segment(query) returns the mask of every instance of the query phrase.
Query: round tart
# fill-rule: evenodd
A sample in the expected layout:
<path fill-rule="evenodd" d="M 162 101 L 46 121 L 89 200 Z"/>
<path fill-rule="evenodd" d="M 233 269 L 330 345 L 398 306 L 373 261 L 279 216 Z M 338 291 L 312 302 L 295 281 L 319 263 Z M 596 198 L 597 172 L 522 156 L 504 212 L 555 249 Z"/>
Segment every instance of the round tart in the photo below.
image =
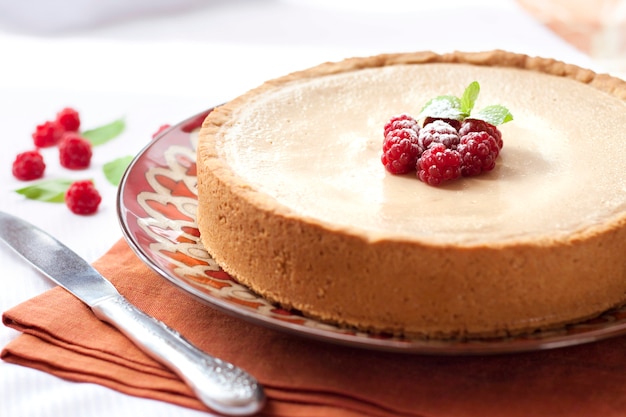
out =
<path fill-rule="evenodd" d="M 204 246 L 225 270 L 246 286 L 270 300 L 321 320 L 362 330 L 433 338 L 501 336 L 553 327 L 588 318 L 625 302 L 626 294 L 626 112 L 626 82 L 554 60 L 497 51 L 478 53 L 423 53 L 392 54 L 327 63 L 271 81 L 212 111 L 203 124 L 198 143 L 198 224 Z M 516 119 L 500 127 L 505 142 L 494 171 L 434 188 L 417 180 L 414 174 L 395 176 L 386 172 L 380 161 L 383 126 L 393 114 L 418 113 L 429 98 L 446 94 L 459 94 L 472 80 L 481 83 L 481 95 L 477 104 L 503 103 Z"/>

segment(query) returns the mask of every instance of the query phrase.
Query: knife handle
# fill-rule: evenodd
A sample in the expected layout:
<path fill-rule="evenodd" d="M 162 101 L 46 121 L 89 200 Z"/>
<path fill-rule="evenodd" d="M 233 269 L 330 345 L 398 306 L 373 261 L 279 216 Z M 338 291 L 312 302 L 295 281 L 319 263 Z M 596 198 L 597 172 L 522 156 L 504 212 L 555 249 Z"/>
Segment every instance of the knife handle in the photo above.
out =
<path fill-rule="evenodd" d="M 172 328 L 141 311 L 121 295 L 106 298 L 91 307 L 98 318 L 115 326 L 145 352 L 171 369 L 189 385 L 201 401 L 215 411 L 228 415 L 248 415 L 258 412 L 263 406 L 265 398 L 262 387 L 251 375 L 229 363 L 205 353 L 193 345 Z"/>

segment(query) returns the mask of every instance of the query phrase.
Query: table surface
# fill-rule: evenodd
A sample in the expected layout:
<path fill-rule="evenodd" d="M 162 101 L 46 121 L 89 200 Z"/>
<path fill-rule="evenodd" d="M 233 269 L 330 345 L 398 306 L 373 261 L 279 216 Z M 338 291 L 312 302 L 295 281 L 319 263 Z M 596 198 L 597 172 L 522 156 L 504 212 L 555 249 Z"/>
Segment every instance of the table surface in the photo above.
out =
<path fill-rule="evenodd" d="M 497 48 L 558 59 L 602 71 L 595 62 L 544 27 L 512 1 L 496 0 L 475 1 L 470 8 L 464 1 L 408 2 L 397 0 L 377 1 L 252 0 L 100 2 L 100 10 L 89 9 L 74 0 L 55 2 L 0 2 L 0 117 L 4 150 L 0 154 L 0 209 L 21 216 L 55 236 L 90 262 L 95 260 L 122 236 L 116 215 L 116 188 L 107 184 L 101 173 L 102 164 L 118 157 L 139 152 L 162 123 L 173 124 L 214 105 L 227 101 L 271 78 L 325 61 L 387 52 L 429 50 L 444 52 L 455 50 L 479 51 Z M 46 178 L 93 178 L 104 198 L 99 211 L 95 216 L 75 216 L 64 206 L 22 199 L 14 190 L 26 185 L 12 177 L 10 167 L 16 154 L 32 148 L 31 135 L 35 125 L 51 118 L 64 106 L 72 106 L 80 111 L 84 128 L 96 127 L 123 116 L 128 126 L 119 138 L 96 149 L 89 171 L 70 172 L 59 167 L 54 149 L 43 150 L 47 163 Z M 27 368 L 0 362 L 0 415 L 5 416 L 190 416 L 206 414 L 168 404 L 132 397 L 92 384 L 76 384 Z M 51 288 L 52 284 L 19 259 L 8 248 L 0 245 L 1 312 Z M 0 346 L 4 346 L 19 333 L 0 326 Z M 32 13 L 30 3 L 42 3 Z"/>

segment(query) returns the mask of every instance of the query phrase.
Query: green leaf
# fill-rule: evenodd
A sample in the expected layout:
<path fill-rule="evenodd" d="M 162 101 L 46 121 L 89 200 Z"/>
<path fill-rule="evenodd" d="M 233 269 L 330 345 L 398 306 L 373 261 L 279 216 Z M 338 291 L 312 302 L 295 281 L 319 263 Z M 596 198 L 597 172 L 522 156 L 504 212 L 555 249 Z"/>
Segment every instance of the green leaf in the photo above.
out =
<path fill-rule="evenodd" d="M 15 192 L 24 196 L 29 199 L 46 202 L 56 203 L 60 203 L 64 202 L 64 197 L 67 190 L 73 181 L 68 179 L 55 179 L 40 182 L 32 185 L 15 190 Z"/>
<path fill-rule="evenodd" d="M 505 107 L 501 105 L 492 105 L 484 108 L 479 111 L 471 116 L 472 118 L 477 119 L 483 120 L 495 126 L 501 125 L 502 124 L 513 120 L 513 116 L 509 110 Z"/>
<path fill-rule="evenodd" d="M 119 119 L 112 122 L 94 129 L 88 130 L 81 133 L 84 138 L 90 141 L 93 146 L 101 145 L 113 139 L 119 135 L 124 131 L 125 127 L 125 123 L 124 119 Z"/>
<path fill-rule="evenodd" d="M 476 113 L 472 113 L 480 92 L 480 84 L 476 81 L 472 81 L 466 88 L 461 98 L 450 95 L 439 96 L 427 102 L 422 109 L 417 119 L 422 119 L 429 117 L 445 119 L 463 120 L 470 117 L 476 119 L 480 119 L 497 126 L 507 122 L 513 120 L 513 116 L 506 107 L 499 105 L 494 105 L 488 106 Z"/>
<path fill-rule="evenodd" d="M 417 119 L 422 119 L 428 117 L 462 120 L 464 116 L 461 110 L 461 102 L 458 97 L 446 95 L 448 96 L 439 96 L 427 102 L 422 109 Z"/>
<path fill-rule="evenodd" d="M 114 186 L 118 186 L 124 173 L 126 169 L 133 159 L 133 156 L 128 156 L 120 157 L 103 165 L 103 172 L 107 180 Z"/>
<path fill-rule="evenodd" d="M 466 117 L 469 116 L 474 107 L 476 101 L 478 97 L 480 90 L 480 84 L 476 81 L 472 81 L 465 90 L 460 100 L 460 108 L 463 113 Z"/>

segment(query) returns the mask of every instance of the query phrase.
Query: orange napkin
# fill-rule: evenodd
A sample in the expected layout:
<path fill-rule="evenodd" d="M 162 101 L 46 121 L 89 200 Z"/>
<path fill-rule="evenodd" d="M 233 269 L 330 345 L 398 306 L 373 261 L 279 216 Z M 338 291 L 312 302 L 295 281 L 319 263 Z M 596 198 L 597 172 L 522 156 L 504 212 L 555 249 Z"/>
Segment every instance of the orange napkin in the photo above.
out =
<path fill-rule="evenodd" d="M 622 416 L 626 414 L 626 337 L 564 349 L 511 355 L 457 357 L 412 355 L 371 351 L 318 342 L 263 328 L 222 313 L 193 299 L 147 268 L 122 240 L 93 265 L 105 276 L 134 304 L 177 330 L 202 349 L 244 368 L 255 376 L 265 387 L 269 400 L 261 415 L 302 417 L 407 416 L 439 417 L 446 416 Z M 111 326 L 99 321 L 86 306 L 61 288 L 55 288 L 4 313 L 2 322 L 24 333 L 3 349 L 2 358 L 6 361 L 39 369 L 72 381 L 97 383 L 128 394 L 169 402 L 197 409 L 205 409 L 188 388 L 172 373 L 144 354 Z"/>

